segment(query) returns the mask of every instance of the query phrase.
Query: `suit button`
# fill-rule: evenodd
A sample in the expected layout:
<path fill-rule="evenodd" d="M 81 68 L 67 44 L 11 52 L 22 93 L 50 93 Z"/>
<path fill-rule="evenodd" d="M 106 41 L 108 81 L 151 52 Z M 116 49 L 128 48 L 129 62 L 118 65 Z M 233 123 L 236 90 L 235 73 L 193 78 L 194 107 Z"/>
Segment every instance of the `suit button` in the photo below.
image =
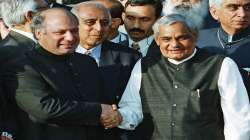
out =
<path fill-rule="evenodd" d="M 177 68 L 176 67 L 176 71 L 179 71 L 181 69 Z"/>
<path fill-rule="evenodd" d="M 73 66 L 73 63 L 71 62 L 69 62 L 69 66 Z"/>
<path fill-rule="evenodd" d="M 178 105 L 176 104 L 172 104 L 173 107 L 176 107 Z"/>
<path fill-rule="evenodd" d="M 178 88 L 178 85 L 174 85 L 174 88 Z"/>
<path fill-rule="evenodd" d="M 173 122 L 172 121 L 171 126 L 175 126 L 175 123 Z"/>
<path fill-rule="evenodd" d="M 78 76 L 78 73 L 74 73 L 74 76 Z"/>

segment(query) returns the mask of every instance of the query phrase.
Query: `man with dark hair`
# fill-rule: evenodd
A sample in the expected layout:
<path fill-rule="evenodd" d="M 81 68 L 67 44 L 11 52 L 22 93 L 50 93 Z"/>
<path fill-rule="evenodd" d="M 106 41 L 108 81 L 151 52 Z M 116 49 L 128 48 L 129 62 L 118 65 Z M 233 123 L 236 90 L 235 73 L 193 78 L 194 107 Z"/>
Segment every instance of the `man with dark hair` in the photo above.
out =
<path fill-rule="evenodd" d="M 124 8 L 122 4 L 119 1 L 115 0 L 94 0 L 97 1 L 104 5 L 109 11 L 111 15 L 112 20 L 107 39 L 111 41 L 112 42 L 121 44 L 125 46 L 128 46 L 128 35 L 124 33 L 121 32 L 120 33 L 118 29 L 120 25 L 123 25 L 122 14 L 124 12 Z"/>
<path fill-rule="evenodd" d="M 129 36 L 129 47 L 130 47 L 140 52 L 143 57 L 146 56 L 154 55 L 155 54 L 159 54 L 159 50 L 154 41 L 153 40 L 153 33 L 152 26 L 157 19 L 161 16 L 162 8 L 162 4 L 160 0 L 128 0 L 125 6 L 124 12 L 122 16 L 123 17 L 124 25 L 126 31 Z"/>

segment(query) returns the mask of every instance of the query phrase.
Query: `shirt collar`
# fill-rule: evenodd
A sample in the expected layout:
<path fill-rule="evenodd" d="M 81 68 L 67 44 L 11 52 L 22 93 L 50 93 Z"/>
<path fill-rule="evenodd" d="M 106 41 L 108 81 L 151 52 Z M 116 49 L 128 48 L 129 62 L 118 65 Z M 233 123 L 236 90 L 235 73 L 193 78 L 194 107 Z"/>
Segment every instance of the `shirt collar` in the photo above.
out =
<path fill-rule="evenodd" d="M 138 43 L 140 47 L 140 50 L 139 50 L 142 54 L 142 56 L 146 56 L 148 49 L 154 39 L 154 36 L 152 35 L 148 37 L 136 43 Z M 130 37 L 129 39 L 129 47 L 131 47 L 133 42 L 134 42 Z"/>
<path fill-rule="evenodd" d="M 127 39 L 125 35 L 120 32 L 119 33 L 116 37 L 109 41 L 116 43 L 119 43 Z"/>
<path fill-rule="evenodd" d="M 196 55 L 197 49 L 195 48 L 192 54 L 193 55 L 191 55 L 188 57 L 180 61 L 179 61 L 172 59 L 168 58 L 168 60 L 169 62 L 174 64 L 177 65 L 178 65 L 187 61 L 194 57 L 195 53 Z"/>
<path fill-rule="evenodd" d="M 9 28 L 13 31 L 16 32 L 25 36 L 31 39 L 35 42 L 37 43 L 37 41 L 34 37 L 32 33 L 27 32 L 13 28 Z"/>
<path fill-rule="evenodd" d="M 91 53 L 90 56 L 94 58 L 96 60 L 97 64 L 99 64 L 101 53 L 101 48 L 102 44 L 99 44 L 97 45 L 93 48 L 89 49 L 88 51 L 92 52 Z M 79 44 L 75 51 L 82 54 L 86 54 L 85 53 L 87 50 L 88 49 L 86 49 Z"/>
<path fill-rule="evenodd" d="M 240 40 L 248 36 L 250 36 L 250 26 L 246 28 L 246 29 L 239 33 L 232 35 L 227 34 L 222 28 L 221 26 L 218 30 L 218 33 L 220 38 L 224 43 L 228 43 Z"/>

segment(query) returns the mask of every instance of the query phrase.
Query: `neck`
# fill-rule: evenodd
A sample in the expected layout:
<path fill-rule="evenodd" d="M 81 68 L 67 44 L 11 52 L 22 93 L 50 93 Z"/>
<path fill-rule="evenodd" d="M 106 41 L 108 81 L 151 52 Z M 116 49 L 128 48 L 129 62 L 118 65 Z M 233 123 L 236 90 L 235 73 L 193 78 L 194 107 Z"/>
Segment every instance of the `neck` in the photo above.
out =
<path fill-rule="evenodd" d="M 23 25 L 17 25 L 13 26 L 13 28 L 23 31 L 31 33 L 30 24 L 23 24 L 25 25 L 21 24 Z"/>
<path fill-rule="evenodd" d="M 231 29 L 226 27 L 222 25 L 221 25 L 223 30 L 229 35 L 231 35 L 231 36 L 241 32 L 245 29 Z"/>
<path fill-rule="evenodd" d="M 117 30 L 109 32 L 108 39 L 109 40 L 111 40 L 115 38 L 119 33 L 119 32 L 120 31 Z"/>
<path fill-rule="evenodd" d="M 82 42 L 80 42 L 80 46 L 88 50 L 89 50 L 95 47 L 97 45 L 89 45 Z"/>

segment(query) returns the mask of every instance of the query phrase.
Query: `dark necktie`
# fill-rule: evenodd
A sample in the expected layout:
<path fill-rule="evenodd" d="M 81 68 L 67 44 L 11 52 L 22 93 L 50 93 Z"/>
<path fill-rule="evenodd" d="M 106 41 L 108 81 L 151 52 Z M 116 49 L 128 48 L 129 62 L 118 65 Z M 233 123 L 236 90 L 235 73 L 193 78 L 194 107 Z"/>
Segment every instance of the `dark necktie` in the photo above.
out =
<path fill-rule="evenodd" d="M 132 46 L 133 49 L 139 51 L 140 49 L 140 47 L 138 43 L 134 42 L 133 42 L 131 46 Z"/>

